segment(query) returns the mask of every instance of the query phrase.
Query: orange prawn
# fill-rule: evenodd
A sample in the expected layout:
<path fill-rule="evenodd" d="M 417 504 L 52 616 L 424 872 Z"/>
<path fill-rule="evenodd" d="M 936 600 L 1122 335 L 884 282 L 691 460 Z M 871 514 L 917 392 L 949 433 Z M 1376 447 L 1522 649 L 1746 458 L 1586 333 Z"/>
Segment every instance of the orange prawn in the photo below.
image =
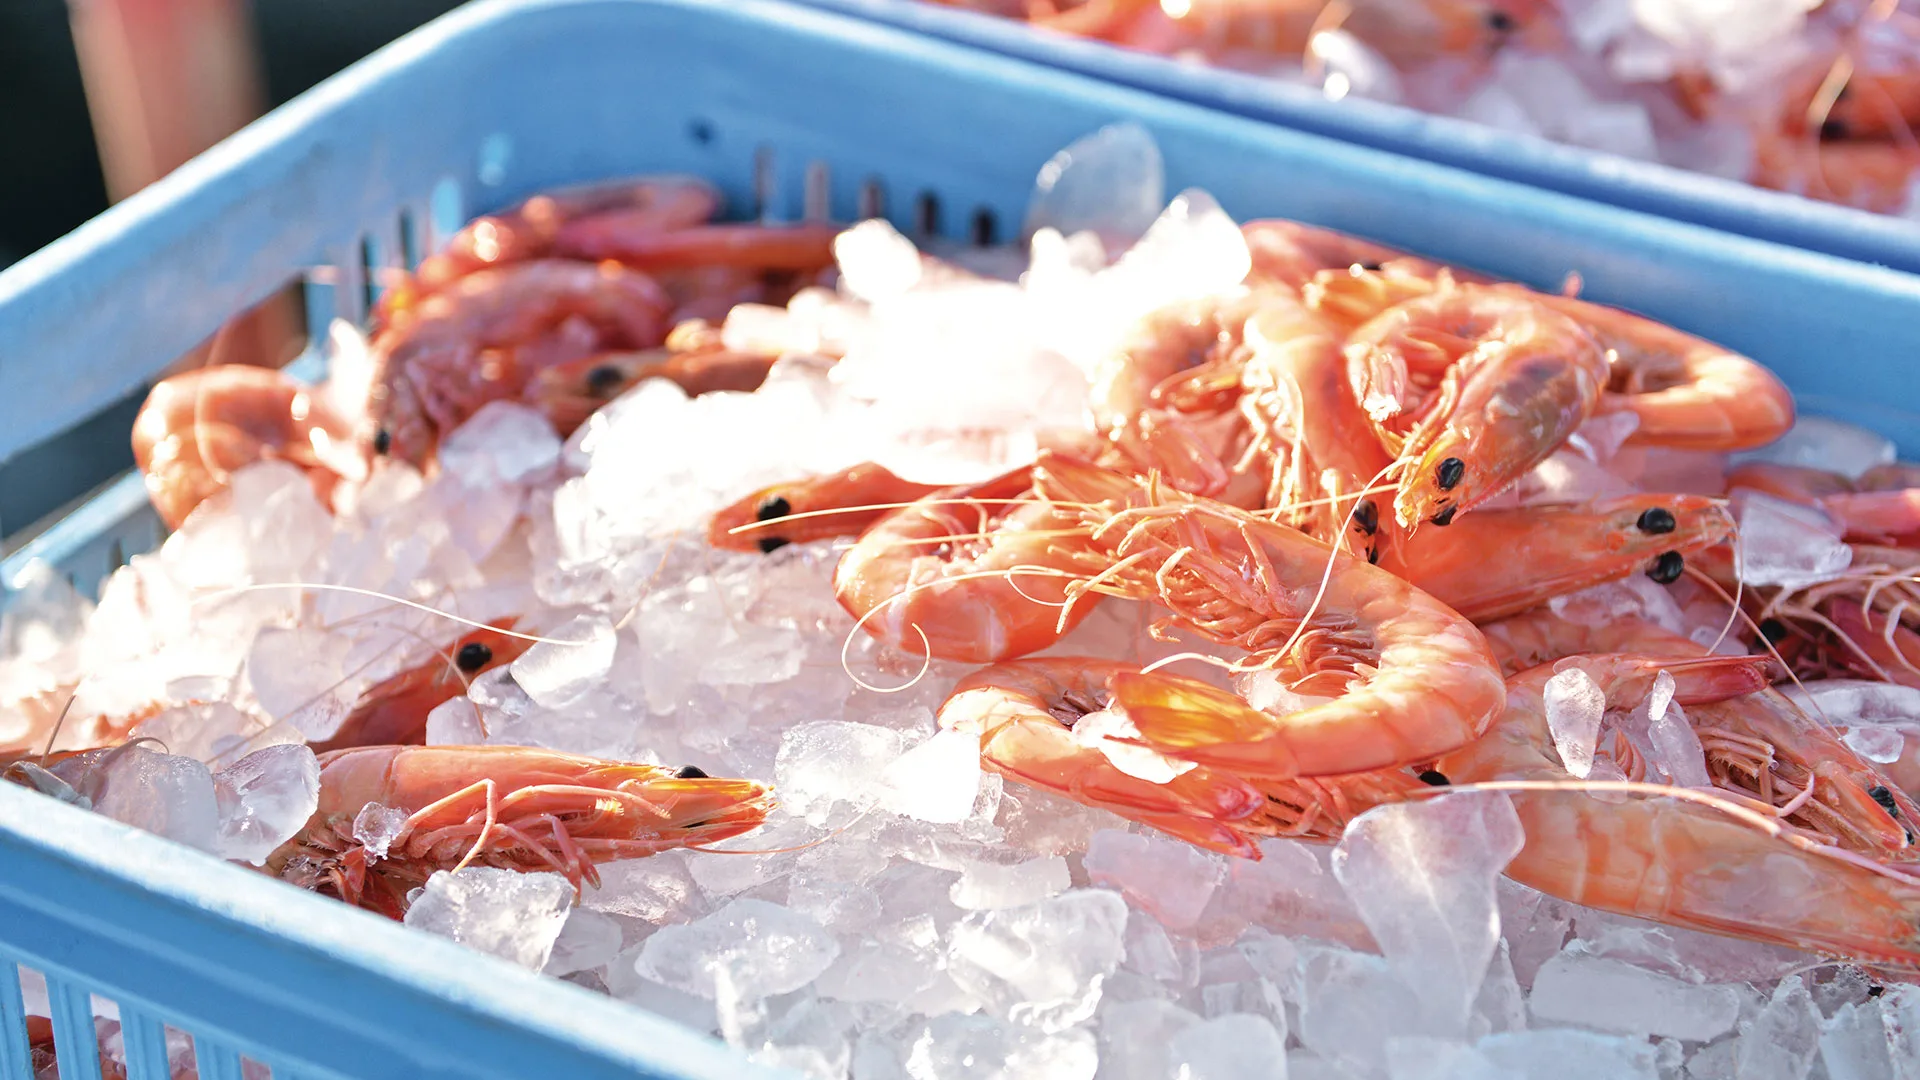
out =
<path fill-rule="evenodd" d="M 177 529 L 198 505 L 227 488 L 231 473 L 257 461 L 282 460 L 304 470 L 320 503 L 329 506 L 334 488 L 347 475 L 357 475 L 363 464 L 353 445 L 351 422 L 335 413 L 312 389 L 279 370 L 243 365 L 216 365 L 172 376 L 155 385 L 134 421 L 132 450 L 155 510 L 170 529 Z"/>
<path fill-rule="evenodd" d="M 1124 695 L 1115 685 L 1139 673 L 1129 665 L 1083 657 L 1054 657 L 1008 662 L 987 667 L 961 680 L 939 711 L 942 728 L 980 735 L 982 765 L 998 774 L 1137 821 L 1204 848 L 1247 858 L 1261 857 L 1255 839 L 1266 835 L 1336 839 L 1348 821 L 1371 807 L 1404 798 L 1426 785 L 1402 769 L 1313 779 L 1247 781 L 1222 770 L 1161 758 L 1151 780 L 1121 769 L 1115 760 L 1150 753 L 1095 732 L 1098 714 L 1111 712 L 1126 730 Z M 1149 683 L 1200 687 L 1190 680 L 1160 675 Z"/>
<path fill-rule="evenodd" d="M 1572 504 L 1483 511 L 1458 520 L 1451 528 L 1398 537 L 1381 549 L 1379 563 L 1477 622 L 1515 614 L 1558 596 L 1641 572 L 1662 585 L 1678 580 L 1689 557 L 1726 541 L 1735 523 L 1720 500 L 1691 495 L 1633 494 Z M 1488 573 L 1488 554 L 1497 553 L 1501 572 Z"/>
<path fill-rule="evenodd" d="M 267 859 L 267 872 L 398 918 L 404 911 L 406 893 L 439 870 L 456 869 L 471 861 L 511 870 L 559 872 L 578 888 L 582 882 L 598 883 L 595 863 L 642 857 L 675 848 L 717 842 L 760 826 L 770 805 L 770 788 L 756 781 L 712 778 L 695 768 L 676 771 L 652 765 L 612 762 L 539 748 L 503 746 L 368 746 L 322 754 L 318 808 L 304 829 Z M 369 852 L 355 837 L 354 823 L 364 809 L 377 805 L 408 815 L 382 857 Z"/>
<path fill-rule="evenodd" d="M 376 369 L 365 436 L 373 452 L 423 465 L 441 435 L 455 428 L 490 400 L 518 398 L 539 370 L 608 350 L 653 348 L 663 341 L 671 300 L 651 277 L 619 267 L 546 259 L 478 271 L 459 278 L 383 329 L 372 342 Z"/>
<path fill-rule="evenodd" d="M 1441 526 L 1504 490 L 1555 451 L 1595 410 L 1608 377 L 1606 356 L 1583 328 L 1538 300 L 1510 292 L 1471 285 L 1458 285 L 1393 307 L 1353 332 L 1348 349 L 1354 389 L 1385 447 L 1406 465 L 1395 501 L 1396 519 L 1411 532 L 1427 520 Z"/>
<path fill-rule="evenodd" d="M 678 350 L 668 348 L 622 353 L 601 353 L 538 372 L 527 392 L 527 401 L 546 415 L 564 439 L 578 429 L 593 413 L 642 382 L 655 378 L 671 381 L 690 397 L 715 392 L 751 392 L 760 388 L 778 357 L 765 354 L 736 352 L 717 346 Z"/>
<path fill-rule="evenodd" d="M 1505 870 L 1509 878 L 1565 901 L 1668 924 L 1874 962 L 1920 966 L 1920 880 L 1829 844 L 1722 795 L 1617 800 L 1603 792 L 1607 785 L 1572 782 L 1556 753 L 1546 714 L 1545 687 L 1556 671 L 1578 666 L 1601 689 L 1609 708 L 1631 708 L 1647 696 L 1658 670 L 1668 670 L 1676 680 L 1676 702 L 1695 704 L 1696 672 L 1709 679 L 1748 658 L 1733 657 L 1681 660 L 1598 654 L 1529 670 L 1508 680 L 1506 710 L 1486 736 L 1436 762 L 1435 767 L 1455 784 L 1516 784 L 1511 799 L 1525 830 L 1525 846 Z M 1687 796 L 1688 789 L 1660 789 Z"/>
<path fill-rule="evenodd" d="M 1332 695 L 1334 700 L 1282 717 L 1270 716 L 1221 691 L 1204 692 L 1149 675 L 1114 676 L 1129 695 L 1126 710 L 1145 744 L 1164 754 L 1251 778 L 1280 780 L 1361 772 L 1421 762 L 1472 740 L 1498 714 L 1503 698 L 1500 674 L 1482 634 L 1466 619 L 1403 580 L 1298 532 L 1250 514 L 1058 456 L 1045 454 L 1034 470 L 1035 488 L 1090 531 L 1090 546 L 1106 556 L 1107 565 L 1081 589 L 1154 601 L 1170 610 L 1177 625 L 1249 654 L 1234 669 L 1272 669 L 1298 693 Z"/>
<path fill-rule="evenodd" d="M 508 634 L 518 620 L 510 618 L 497 621 L 491 627 L 475 629 L 454 642 L 447 652 L 389 678 L 365 691 L 335 733 L 326 739 L 309 743 L 317 754 L 359 746 L 424 744 L 429 713 L 438 705 L 464 694 L 470 679 L 516 659 L 534 644 L 522 636 Z"/>

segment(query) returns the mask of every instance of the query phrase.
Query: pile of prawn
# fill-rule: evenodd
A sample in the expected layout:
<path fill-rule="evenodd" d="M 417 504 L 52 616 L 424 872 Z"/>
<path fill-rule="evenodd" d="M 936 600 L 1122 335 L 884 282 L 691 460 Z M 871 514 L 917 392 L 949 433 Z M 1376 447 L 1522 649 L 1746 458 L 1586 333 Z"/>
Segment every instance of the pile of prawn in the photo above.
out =
<path fill-rule="evenodd" d="M 1920 688 L 1920 470 L 1897 464 L 1852 477 L 1731 457 L 1779 441 L 1797 421 L 1791 393 L 1756 361 L 1636 314 L 1490 277 L 1298 222 L 1266 220 L 1243 225 L 1252 268 L 1238 288 L 1145 313 L 1091 375 L 1084 427 L 1045 433 L 1036 460 L 981 483 L 936 488 L 870 463 L 757 491 L 713 516 L 708 545 L 768 557 L 794 544 L 839 550 L 834 598 L 885 654 L 974 665 L 937 711 L 940 728 L 978 737 L 983 768 L 1214 851 L 1255 860 L 1268 836 L 1331 842 L 1369 808 L 1477 788 L 1507 792 L 1527 836 L 1507 875 L 1546 894 L 1589 907 L 1898 970 L 1920 970 L 1920 746 L 1868 757 L 1818 713 L 1818 690 L 1838 679 Z M 730 349 L 711 321 L 736 302 L 778 300 L 802 281 L 831 282 L 833 229 L 706 224 L 719 200 L 697 180 L 643 178 L 541 197 L 473 224 L 385 296 L 371 338 L 376 375 L 359 406 L 323 413 L 312 391 L 263 368 L 210 368 L 158 386 L 135 436 L 157 505 L 172 523 L 219 511 L 236 469 L 272 457 L 304 471 L 322 501 L 402 466 L 433 471 L 440 438 L 492 401 L 531 402 L 564 434 L 631 385 L 664 377 L 688 391 L 752 392 L 781 356 Z M 287 881 L 399 918 L 431 874 L 476 863 L 594 882 L 597 864 L 738 837 L 763 823 L 774 801 L 768 783 L 528 747 L 427 744 L 428 714 L 545 638 L 506 618 L 470 623 L 429 660 L 365 688 L 330 736 L 308 739 L 320 765 L 316 811 L 260 868 Z M 74 686 L 14 705 L 44 720 L 0 757 L 8 780 L 89 807 L 114 761 L 152 740 L 143 713 L 70 717 Z M 1786 505 L 1851 549 L 1852 569 L 1803 588 L 1745 582 L 1734 507 L 1754 498 Z M 1188 649 L 1152 665 L 1061 654 L 1054 647 L 1103 602 L 1149 606 L 1154 637 Z M 369 814 L 396 820 L 381 850 L 369 849 Z M 1572 700 L 1589 703 L 1585 737 L 1568 727 Z M 1541 485 L 1569 473 L 1604 493 Z"/>
<path fill-rule="evenodd" d="M 1018 20 L 1047 31 L 1321 87 L 1330 98 L 1363 97 L 1514 127 L 1502 80 L 1514 79 L 1503 68 L 1559 69 L 1549 86 L 1600 105 L 1627 109 L 1648 137 L 1598 146 L 1745 180 L 1755 185 L 1880 213 L 1913 213 L 1913 182 L 1920 164 L 1920 10 L 1907 0 L 1822 0 L 1792 25 L 1756 39 L 1749 36 L 1735 55 L 1717 58 L 1685 23 L 1699 11 L 1655 18 L 1656 4 L 1636 5 L 1633 16 L 1612 10 L 1601 0 L 927 0 Z M 1521 116 L 1518 127 L 1581 144 L 1582 116 Z M 1738 5 L 1707 16 L 1730 20 Z"/>

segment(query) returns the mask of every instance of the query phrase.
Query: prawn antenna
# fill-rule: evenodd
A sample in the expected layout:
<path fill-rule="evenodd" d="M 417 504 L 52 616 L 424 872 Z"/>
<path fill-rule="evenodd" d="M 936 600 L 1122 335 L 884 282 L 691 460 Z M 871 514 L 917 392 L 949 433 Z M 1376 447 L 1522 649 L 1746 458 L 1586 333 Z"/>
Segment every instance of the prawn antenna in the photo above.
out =
<path fill-rule="evenodd" d="M 330 592 L 361 596 L 384 600 L 474 629 L 489 630 L 514 639 L 535 643 L 574 647 L 590 644 L 590 639 L 567 640 L 500 628 L 487 623 L 464 617 L 434 606 L 414 601 L 382 591 L 342 585 L 302 582 L 248 584 L 215 591 L 192 599 L 190 607 L 249 593 L 278 590 Z"/>

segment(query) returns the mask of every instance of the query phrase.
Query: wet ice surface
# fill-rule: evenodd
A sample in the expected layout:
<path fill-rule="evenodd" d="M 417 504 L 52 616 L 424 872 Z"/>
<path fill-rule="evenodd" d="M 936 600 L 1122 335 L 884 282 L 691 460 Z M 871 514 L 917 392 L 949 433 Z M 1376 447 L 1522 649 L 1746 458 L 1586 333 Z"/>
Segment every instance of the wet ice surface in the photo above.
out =
<path fill-rule="evenodd" d="M 1158 159 L 1122 128 L 1074 147 L 1079 163 L 1134 186 L 1114 194 L 1057 176 L 1035 221 L 1034 262 L 1024 284 L 939 280 L 900 234 L 877 222 L 841 236 L 847 293 L 728 320 L 740 337 L 832 343 L 847 356 L 833 369 L 790 355 L 761 392 L 689 398 L 664 382 L 643 385 L 602 412 L 565 446 L 527 409 L 490 406 L 449 439 L 439 476 L 386 465 L 330 521 L 297 473 L 271 463 L 238 473 L 232 497 L 114 576 L 93 618 L 57 577 L 34 581 L 6 613 L 4 685 L 14 692 L 44 673 L 95 671 L 81 692 L 95 714 L 162 704 L 135 732 L 155 737 L 113 759 L 97 809 L 110 817 L 237 860 L 256 861 L 307 819 L 317 762 L 296 742 L 331 735 L 367 689 L 409 670 L 445 671 L 441 649 L 465 630 L 357 590 L 396 594 L 481 622 L 511 616 L 549 641 L 482 675 L 428 718 L 428 742 L 521 744 L 772 780 L 782 805 L 764 828 L 718 847 L 605 864 L 578 897 L 562 877 L 473 867 L 429 879 L 406 923 L 718 1035 L 764 1062 L 819 1077 L 1300 1078 L 1889 1078 L 1920 1064 L 1920 992 L 1797 953 L 1578 909 L 1501 878 L 1523 837 L 1509 797 L 1484 791 L 1391 805 L 1359 817 L 1338 846 L 1265 839 L 1259 861 L 1223 857 L 981 770 L 974 736 L 936 731 L 935 710 L 969 665 L 921 662 L 872 644 L 833 600 L 834 543 L 795 544 L 766 555 L 710 550 L 699 535 L 712 509 L 763 484 L 881 456 L 930 478 L 980 478 L 1033 451 L 1035 433 L 1078 411 L 1088 362 L 1140 309 L 1227 286 L 1245 271 L 1245 245 L 1209 198 L 1191 193 L 1166 212 Z M 1609 744 L 1626 739 L 1659 780 L 1702 785 L 1705 760 L 1668 681 L 1636 709 L 1610 711 L 1587 675 L 1568 670 L 1548 685 L 1553 746 L 1572 776 L 1618 779 Z M 1830 531 L 1764 502 L 1746 504 L 1748 567 L 1784 580 L 1834 573 Z M 1520 492 L 1526 502 L 1583 498 L 1621 483 L 1625 427 L 1595 420 Z M 1809 693 L 1862 753 L 1886 761 L 1918 710 L 1895 689 L 1817 682 Z M 1555 600 L 1554 612 L 1589 626 L 1631 614 L 1691 635 L 1720 624 L 1640 576 Z M 1114 603 L 1051 651 L 1147 661 L 1179 649 L 1147 641 L 1139 613 Z M 1128 773 L 1165 782 L 1180 770 L 1126 744 L 1123 719 L 1096 712 L 1074 730 Z M 349 825 L 372 859 L 393 857 L 407 814 L 375 803 Z M 1804 451 L 1832 468 L 1863 468 L 1883 452 L 1843 432 Z M 1098 241 L 1058 231 L 1096 220 L 1141 245 L 1110 267 Z M 1250 677 L 1241 689 L 1269 709 L 1306 705 L 1284 687 Z M 1331 68 L 1359 81 L 1366 59 L 1357 53 Z"/>

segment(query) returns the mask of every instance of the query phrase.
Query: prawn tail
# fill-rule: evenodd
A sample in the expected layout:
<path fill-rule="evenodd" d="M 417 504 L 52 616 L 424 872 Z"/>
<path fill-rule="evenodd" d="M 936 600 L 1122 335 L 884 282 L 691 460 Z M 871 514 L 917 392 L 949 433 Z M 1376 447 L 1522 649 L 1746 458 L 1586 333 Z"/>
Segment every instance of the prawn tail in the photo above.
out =
<path fill-rule="evenodd" d="M 1298 762 L 1284 741 L 1285 723 L 1251 706 L 1237 695 L 1196 680 L 1163 674 L 1121 673 L 1109 678 L 1113 709 L 1135 727 L 1138 744 L 1180 760 L 1270 780 L 1290 780 L 1299 774 Z"/>

